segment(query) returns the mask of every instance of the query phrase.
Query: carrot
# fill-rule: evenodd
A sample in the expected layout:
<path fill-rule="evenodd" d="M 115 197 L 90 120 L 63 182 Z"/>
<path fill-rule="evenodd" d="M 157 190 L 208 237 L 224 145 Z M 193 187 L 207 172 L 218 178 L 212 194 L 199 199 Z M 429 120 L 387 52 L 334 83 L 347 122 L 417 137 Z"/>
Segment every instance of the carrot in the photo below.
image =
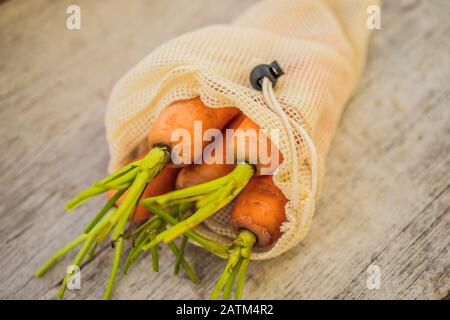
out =
<path fill-rule="evenodd" d="M 172 134 L 177 129 L 185 129 L 190 137 L 195 137 L 197 122 L 201 123 L 202 127 L 200 133 L 203 137 L 202 130 L 215 129 L 221 130 L 231 119 L 239 113 L 239 109 L 228 107 L 213 109 L 203 104 L 200 98 L 190 100 L 178 101 L 168 106 L 162 111 L 148 135 L 148 142 L 150 150 L 143 158 L 126 165 L 109 176 L 95 183 L 90 187 L 80 193 L 74 198 L 68 201 L 65 207 L 67 211 L 71 211 L 93 196 L 112 190 L 118 190 L 106 203 L 86 229 L 84 233 L 57 252 L 36 271 L 35 275 L 39 277 L 55 263 L 61 257 L 79 245 L 83 244 L 74 261 L 73 265 L 80 266 L 89 251 L 95 250 L 98 243 L 104 240 L 111 231 L 112 242 L 115 247 L 115 255 L 109 280 L 105 291 L 104 298 L 109 299 L 119 265 L 122 252 L 125 227 L 137 204 L 141 195 L 147 186 L 170 161 L 170 153 L 172 149 L 180 145 L 191 154 L 186 164 L 190 163 L 200 155 L 203 147 L 206 143 L 202 142 L 201 148 L 196 148 L 191 139 L 173 139 Z M 64 278 L 57 297 L 62 298 L 67 284 L 76 270 L 72 269 Z M 119 207 L 114 208 L 115 203 L 126 191 L 126 195 L 121 199 Z"/>
<path fill-rule="evenodd" d="M 246 229 L 252 232 L 257 236 L 259 247 L 265 247 L 270 245 L 277 241 L 280 236 L 280 226 L 286 219 L 284 208 L 288 200 L 277 186 L 273 183 L 272 176 L 258 176 L 253 178 L 240 194 L 235 201 L 232 212 L 231 219 L 233 226 L 238 230 Z"/>
<path fill-rule="evenodd" d="M 74 198 L 69 201 L 65 206 L 66 210 L 70 211 L 78 206 L 91 197 L 112 189 L 120 190 L 129 189 L 133 186 L 136 180 L 141 180 L 139 189 L 136 187 L 132 195 L 128 192 L 126 198 L 130 198 L 129 203 L 134 203 L 142 192 L 148 182 L 154 178 L 164 166 L 170 162 L 169 153 L 173 148 L 178 147 L 181 151 L 186 150 L 191 153 L 186 165 L 194 161 L 201 154 L 203 146 L 207 144 L 203 140 L 200 148 L 195 148 L 195 142 L 191 139 L 200 134 L 201 139 L 205 130 L 216 129 L 220 130 L 235 116 L 239 113 L 238 109 L 231 107 L 215 108 L 210 108 L 203 104 L 199 98 L 189 100 L 178 101 L 170 105 L 162 111 L 148 135 L 148 140 L 150 151 L 141 159 L 125 166 L 106 178 L 94 184 L 89 188 L 81 192 Z M 178 130 L 185 132 L 189 139 L 182 139 L 184 137 L 174 138 L 173 133 Z M 179 160 L 179 155 L 172 153 L 172 160 Z M 200 132 L 196 132 L 197 125 L 201 125 Z M 142 179 L 137 179 L 140 173 Z M 127 219 L 121 219 L 122 224 Z"/>
<path fill-rule="evenodd" d="M 288 200 L 273 182 L 272 176 L 254 176 L 237 198 L 233 206 L 231 218 L 232 224 L 240 233 L 230 248 L 229 260 L 210 297 L 212 299 L 217 299 L 223 290 L 222 299 L 230 299 L 232 290 L 236 280 L 235 299 L 241 299 L 247 270 L 250 262 L 250 256 L 252 248 L 256 242 L 261 247 L 266 247 L 278 240 L 281 234 L 280 228 L 282 223 L 286 221 L 285 209 L 284 208 Z"/>
<path fill-rule="evenodd" d="M 196 185 L 222 177 L 226 175 L 232 171 L 235 165 L 231 164 L 225 165 L 217 164 L 213 164 L 205 165 L 192 165 L 187 167 L 183 167 L 177 177 L 176 182 L 176 189 L 181 189 L 186 188 L 190 186 Z"/>
<path fill-rule="evenodd" d="M 223 299 L 229 299 L 235 282 L 237 277 L 236 297 L 241 298 L 245 276 L 250 260 L 250 255 L 254 244 L 264 247 L 273 244 L 281 235 L 280 226 L 286 219 L 284 209 L 287 199 L 279 189 L 274 185 L 271 175 L 283 158 L 280 152 L 268 137 L 263 133 L 258 125 L 245 115 L 239 115 L 229 126 L 236 130 L 230 134 L 225 130 L 226 148 L 223 148 L 221 157 L 229 161 L 228 157 L 239 164 L 230 172 L 227 163 L 213 165 L 207 164 L 193 165 L 182 169 L 176 183 L 177 188 L 185 187 L 164 195 L 149 198 L 141 201 L 146 207 L 155 208 L 155 206 L 166 207 L 181 203 L 196 203 L 197 211 L 184 221 L 173 224 L 171 228 L 161 233 L 152 241 L 143 247 L 143 251 L 149 249 L 161 241 L 168 243 L 185 232 L 191 232 L 191 228 L 200 223 L 226 205 L 237 196 L 232 215 L 232 223 L 236 229 L 241 231 L 236 240 L 227 246 L 229 260 L 224 271 L 211 295 L 211 299 L 217 299 L 224 288 Z M 164 214 L 160 211 L 154 210 L 157 215 L 163 218 Z M 203 242 L 211 248 L 211 243 Z"/>
<path fill-rule="evenodd" d="M 200 158 L 204 147 L 208 144 L 208 141 L 202 141 L 201 149 L 196 147 L 192 140 L 196 133 L 196 121 L 202 128 L 201 135 L 205 131 L 213 128 L 221 130 L 229 121 L 239 114 L 239 109 L 232 107 L 214 108 L 210 108 L 203 104 L 199 98 L 188 100 L 178 101 L 163 109 L 158 119 L 150 131 L 148 138 L 148 144 L 150 148 L 163 145 L 171 149 L 178 145 L 180 149 L 190 151 L 190 163 L 191 163 Z M 182 137 L 177 138 L 172 135 L 175 129 L 182 129 L 189 133 L 188 138 L 185 142 Z M 172 152 L 172 161 L 177 163 L 178 158 L 173 159 L 178 156 Z"/>
<path fill-rule="evenodd" d="M 256 165 L 257 170 L 255 174 L 260 175 L 262 170 L 266 168 L 265 174 L 271 174 L 276 168 L 278 163 L 283 161 L 282 155 L 268 137 L 263 133 L 258 125 L 245 115 L 241 114 L 232 121 L 227 127 L 222 136 L 207 147 L 215 148 L 215 145 L 222 144 L 223 148 L 217 147 L 216 150 L 220 153 L 213 155 L 206 153 L 202 164 L 191 165 L 181 169 L 176 181 L 176 189 L 180 189 L 210 181 L 225 176 L 235 168 L 235 164 L 230 164 L 230 159 L 227 159 L 227 154 L 233 153 L 233 159 L 234 163 L 240 160 L 244 160 Z M 221 163 L 212 163 L 212 156 L 216 159 L 222 159 Z M 258 155 L 263 152 L 264 162 Z"/>
<path fill-rule="evenodd" d="M 257 124 L 245 115 L 240 115 L 236 121 L 238 124 L 235 131 L 227 145 L 228 153 L 232 152 L 236 161 L 245 161 L 256 166 L 256 174 L 259 175 L 262 173 L 266 175 L 272 174 L 274 171 L 283 160 L 282 155 L 272 141 L 268 138 Z"/>
<path fill-rule="evenodd" d="M 176 180 L 176 189 L 180 189 L 210 181 L 224 176 L 231 172 L 235 167 L 235 163 L 227 163 L 226 154 L 227 146 L 226 141 L 231 138 L 232 132 L 228 129 L 236 130 L 244 118 L 241 114 L 231 121 L 226 127 L 226 128 L 219 137 L 218 137 L 204 149 L 203 163 L 199 164 L 195 164 L 181 168 Z M 208 152 L 209 149 L 212 152 Z"/>
<path fill-rule="evenodd" d="M 214 172 L 196 177 L 191 176 L 187 178 L 182 176 L 184 182 L 178 185 L 189 185 L 188 179 L 205 182 L 200 184 L 181 189 L 162 195 L 145 199 L 140 202 L 148 207 L 149 204 L 155 204 L 166 207 L 185 202 L 196 202 L 197 210 L 192 216 L 159 234 L 155 239 L 142 249 L 148 250 L 160 241 L 169 242 L 200 223 L 225 206 L 233 200 L 245 186 L 254 174 L 259 174 L 271 172 L 276 169 L 281 155 L 278 149 L 262 131 L 256 123 L 244 115 L 240 115 L 234 120 L 232 125 L 236 128 L 230 139 L 227 139 L 226 158 L 230 157 L 229 152 L 234 152 L 231 156 L 233 161 L 240 162 L 227 176 L 221 176 L 223 171 L 227 171 L 224 165 L 218 166 Z M 209 182 L 207 177 L 216 177 L 220 177 Z M 198 168 L 207 168 L 204 164 Z M 194 173 L 199 169 L 193 169 Z"/>

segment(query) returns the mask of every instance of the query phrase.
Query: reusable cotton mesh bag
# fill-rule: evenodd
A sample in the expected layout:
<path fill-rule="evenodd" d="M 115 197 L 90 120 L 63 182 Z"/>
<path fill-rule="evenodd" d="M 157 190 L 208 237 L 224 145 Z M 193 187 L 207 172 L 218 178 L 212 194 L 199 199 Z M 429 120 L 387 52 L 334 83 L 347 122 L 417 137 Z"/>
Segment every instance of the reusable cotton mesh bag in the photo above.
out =
<path fill-rule="evenodd" d="M 274 92 L 285 113 L 305 129 L 314 142 L 318 158 L 318 190 L 309 210 L 305 210 L 306 200 L 311 197 L 311 155 L 304 138 L 298 131 L 293 131 L 298 149 L 290 151 L 286 130 L 281 130 L 279 139 L 274 141 L 283 155 L 284 160 L 272 179 L 290 201 L 286 207 L 287 220 L 282 226 L 283 235 L 272 247 L 253 251 L 252 259 L 267 259 L 281 254 L 294 246 L 307 235 L 314 212 L 314 204 L 320 193 L 324 172 L 324 160 L 344 106 L 348 100 L 363 69 L 370 32 L 366 24 L 368 7 L 378 2 L 374 0 L 271 0 L 260 2 L 245 12 L 231 24 L 210 26 L 185 34 L 166 43 L 148 55 L 126 74 L 116 85 L 109 100 L 106 118 L 107 138 L 111 155 L 109 170 L 116 170 L 128 162 L 146 143 L 149 130 L 162 109 L 173 102 L 199 96 L 204 103 L 211 107 L 235 106 L 259 125 L 269 137 L 273 138 L 270 130 L 276 128 L 285 129 L 279 116 L 271 111 L 261 93 L 250 86 L 249 74 L 256 65 L 277 60 L 286 74 L 278 79 Z M 236 235 L 230 226 L 230 206 L 214 215 L 196 229 L 209 238 L 218 241 L 228 241 Z M 293 175 L 292 160 L 295 156 L 298 161 L 299 191 L 294 195 L 292 184 Z"/>

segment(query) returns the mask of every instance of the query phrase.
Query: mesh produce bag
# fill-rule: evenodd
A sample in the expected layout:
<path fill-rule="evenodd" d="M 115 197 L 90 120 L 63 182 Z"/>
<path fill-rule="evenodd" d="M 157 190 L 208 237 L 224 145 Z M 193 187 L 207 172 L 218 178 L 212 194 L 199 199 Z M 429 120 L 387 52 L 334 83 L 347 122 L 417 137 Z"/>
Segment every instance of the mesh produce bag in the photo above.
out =
<path fill-rule="evenodd" d="M 210 26 L 185 34 L 166 43 L 148 55 L 126 74 L 116 85 L 109 100 L 106 118 L 107 138 L 111 155 L 109 170 L 118 169 L 132 159 L 147 143 L 147 134 L 161 110 L 173 102 L 199 96 L 204 103 L 211 107 L 235 106 L 259 125 L 271 139 L 271 129 L 281 129 L 279 139 L 274 141 L 283 155 L 284 160 L 273 177 L 275 183 L 290 200 L 286 206 L 287 221 L 282 225 L 282 236 L 273 246 L 252 252 L 252 259 L 267 259 L 282 254 L 303 239 L 308 232 L 314 211 L 314 204 L 320 193 L 324 172 L 324 160 L 344 106 L 348 100 L 363 69 L 370 32 L 366 25 L 368 6 L 378 2 L 373 0 L 271 0 L 260 2 L 245 12 L 231 24 Z M 301 132 L 294 130 L 296 149 L 292 150 L 289 146 L 288 134 L 279 116 L 270 109 L 261 92 L 251 88 L 248 75 L 257 64 L 269 63 L 276 59 L 285 72 L 274 89 L 276 97 L 287 115 L 303 127 L 314 143 L 317 154 L 317 176 L 313 177 L 311 165 L 311 153 Z M 236 237 L 230 223 L 230 207 L 215 214 L 196 229 L 209 238 L 218 241 L 229 241 L 228 237 Z M 293 188 L 293 158 L 298 164 L 299 190 Z M 311 192 L 313 179 L 317 181 L 317 192 Z M 308 198 L 313 205 L 307 206 Z"/>

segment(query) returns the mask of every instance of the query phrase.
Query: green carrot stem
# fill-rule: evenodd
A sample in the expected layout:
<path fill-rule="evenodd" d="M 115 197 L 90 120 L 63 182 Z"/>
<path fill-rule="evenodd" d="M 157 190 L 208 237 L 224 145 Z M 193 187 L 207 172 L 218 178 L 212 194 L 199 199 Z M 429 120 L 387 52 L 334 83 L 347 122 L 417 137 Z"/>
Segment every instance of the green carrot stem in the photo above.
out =
<path fill-rule="evenodd" d="M 163 147 L 154 148 L 142 159 L 126 166 L 88 188 L 80 193 L 66 204 L 65 208 L 69 211 L 78 206 L 87 199 L 93 196 L 111 189 L 119 190 L 115 196 L 110 199 L 88 226 L 83 234 L 78 237 L 57 252 L 36 271 L 35 276 L 40 276 L 67 252 L 71 250 L 84 241 L 72 264 L 79 267 L 95 241 L 101 241 L 111 229 L 115 226 L 112 236 L 112 240 L 116 242 L 115 258 L 113 264 L 111 274 L 107 286 L 104 297 L 109 298 L 117 272 L 123 247 L 123 235 L 126 223 L 146 185 L 163 167 L 169 158 L 167 148 Z M 72 270 L 65 275 L 56 298 L 61 299 L 63 295 L 68 282 L 76 271 Z M 115 210 L 110 210 L 122 192 L 129 187 L 129 190 L 121 205 Z"/>
<path fill-rule="evenodd" d="M 180 266 L 181 262 L 181 259 L 184 255 L 186 246 L 188 239 L 186 236 L 183 236 L 180 246 L 179 254 L 178 254 L 176 258 L 176 262 L 174 268 L 174 275 L 178 275 L 179 273 Z M 188 203 L 183 203 L 178 206 L 178 221 L 180 221 L 184 220 L 184 215 L 186 211 L 188 211 L 192 204 Z"/>
<path fill-rule="evenodd" d="M 184 220 L 184 216 L 187 211 L 193 207 L 192 203 L 183 203 L 178 206 L 178 210 L 177 212 L 179 221 Z"/>
<path fill-rule="evenodd" d="M 168 153 L 167 148 L 163 147 L 158 147 L 152 149 L 144 158 L 127 165 L 105 178 L 95 183 L 88 188 L 82 191 L 75 197 L 66 203 L 65 208 L 69 212 L 80 205 L 88 199 L 94 196 L 112 189 L 119 190 L 127 189 L 133 182 L 138 174 L 143 171 L 153 171 L 157 170 L 156 174 L 167 161 L 169 156 Z"/>
<path fill-rule="evenodd" d="M 141 246 L 144 244 L 149 237 L 149 234 L 145 232 L 141 232 L 143 233 L 140 233 L 137 239 L 135 240 L 134 245 L 129 252 L 122 269 L 122 271 L 125 275 L 127 273 L 129 268 L 131 265 L 137 258 L 140 254 L 141 254 L 142 250 L 140 250 Z"/>
<path fill-rule="evenodd" d="M 129 189 L 122 203 L 118 208 L 118 216 L 120 217 L 116 227 L 112 235 L 112 239 L 116 240 L 123 235 L 125 226 L 137 203 L 139 198 L 149 181 L 155 177 L 161 170 L 167 162 L 169 158 L 169 155 L 166 148 L 162 147 L 154 148 L 141 160 L 139 167 L 140 170 Z"/>
<path fill-rule="evenodd" d="M 192 282 L 197 284 L 200 283 L 200 279 L 193 269 L 192 269 L 183 256 L 181 258 L 181 265 L 185 271 L 187 275 L 188 275 Z M 175 243 L 171 242 L 167 244 L 172 251 L 177 257 L 179 253 L 179 251 L 177 247 L 176 247 Z"/>
<path fill-rule="evenodd" d="M 116 202 L 122 195 L 126 190 L 118 190 L 107 202 L 97 214 L 94 218 L 85 229 L 83 233 L 89 233 L 92 229 L 103 217 L 111 207 L 115 205 Z"/>
<path fill-rule="evenodd" d="M 254 169 L 251 165 L 244 163 L 242 164 L 238 164 L 232 172 L 226 176 L 200 185 L 183 189 L 168 193 L 160 197 L 172 198 L 176 197 L 172 195 L 182 192 L 184 196 L 190 197 L 192 195 L 191 191 L 199 189 L 203 186 L 210 183 L 216 187 L 219 180 L 227 183 L 220 183 L 221 187 L 213 189 L 210 195 L 204 200 L 199 208 L 195 213 L 185 220 L 177 224 L 158 235 L 153 241 L 144 247 L 144 250 L 149 249 L 157 243 L 163 241 L 167 243 L 172 241 L 177 237 L 201 223 L 213 214 L 225 206 L 234 199 L 237 195 L 245 186 L 253 175 Z M 148 207 L 154 199 L 149 198 L 142 201 L 141 203 Z"/>
<path fill-rule="evenodd" d="M 118 172 L 114 173 L 110 176 L 102 180 L 95 183 L 88 188 L 82 191 L 76 196 L 70 200 L 66 203 L 65 208 L 69 212 L 83 203 L 88 199 L 92 197 L 107 191 L 111 189 L 121 190 L 128 187 L 131 182 L 132 182 L 138 171 L 138 169 L 135 165 L 134 167 L 130 167 L 124 172 Z"/>
<path fill-rule="evenodd" d="M 120 186 L 129 185 L 134 179 L 139 170 L 139 169 L 138 165 L 132 168 L 127 172 L 119 176 L 115 177 L 114 177 L 108 181 L 103 181 L 98 184 L 105 187 L 109 190 L 113 189 L 118 190 L 122 190 L 118 187 Z"/>
<path fill-rule="evenodd" d="M 81 192 L 75 197 L 67 202 L 65 206 L 64 205 L 65 210 L 70 212 L 71 211 L 75 208 L 79 206 L 83 203 L 88 199 L 92 197 L 105 192 L 108 190 L 106 187 L 97 185 L 93 185 L 88 189 Z"/>
<path fill-rule="evenodd" d="M 231 295 L 234 285 L 236 277 L 237 274 L 242 261 L 243 260 L 239 260 L 239 261 L 234 268 L 233 268 L 225 286 L 222 297 L 223 300 L 229 300 L 231 299 Z"/>
<path fill-rule="evenodd" d="M 142 204 L 145 205 L 148 203 L 158 203 L 159 205 L 163 205 L 171 201 L 193 197 L 198 196 L 209 193 L 216 190 L 227 183 L 229 179 L 228 175 L 223 177 L 204 183 L 170 192 L 159 196 L 151 197 L 142 200 Z"/>
<path fill-rule="evenodd" d="M 126 273 L 127 266 L 129 260 L 130 264 L 133 262 L 137 252 L 139 251 L 137 249 L 141 247 L 143 243 L 147 242 L 150 236 L 149 233 L 144 230 L 144 231 L 139 234 L 137 238 L 133 241 L 133 245 L 124 264 L 124 273 Z"/>
<path fill-rule="evenodd" d="M 98 233 L 100 233 L 107 224 L 110 218 L 116 210 L 110 210 L 106 215 L 104 219 L 88 234 L 83 234 L 79 236 L 73 240 L 68 244 L 59 250 L 38 269 L 35 273 L 35 277 L 40 277 L 44 273 L 52 266 L 63 256 L 84 241 L 85 241 L 82 247 L 73 261 L 72 265 L 76 266 L 80 266 L 83 260 L 91 245 Z M 56 298 L 61 299 L 64 293 L 67 283 L 75 271 L 74 269 L 70 272 L 66 273 Z"/>
<path fill-rule="evenodd" d="M 75 258 L 72 264 L 74 267 L 70 272 L 66 273 L 66 274 L 61 285 L 57 294 L 57 300 L 62 299 L 63 296 L 66 288 L 67 284 L 70 280 L 76 271 L 75 267 L 80 267 L 81 264 L 84 258 L 88 252 L 95 238 L 91 236 L 87 238 L 82 247 Z"/>
<path fill-rule="evenodd" d="M 159 263 L 158 250 L 158 246 L 154 246 L 152 249 L 152 263 L 153 271 L 155 272 L 159 272 Z"/>
<path fill-rule="evenodd" d="M 83 234 L 86 236 L 85 241 L 83 245 L 77 254 L 72 263 L 73 266 L 80 267 L 81 263 L 91 247 L 92 244 L 95 240 L 99 233 L 101 233 L 104 228 L 108 228 L 108 225 L 113 218 L 116 212 L 116 208 L 108 211 L 104 218 L 93 228 L 89 234 Z M 75 268 L 68 272 L 65 276 L 59 290 L 57 294 L 57 299 L 62 299 L 68 282 L 76 271 Z"/>
<path fill-rule="evenodd" d="M 230 251 L 230 257 L 218 282 L 211 294 L 210 299 L 218 299 L 218 298 L 224 287 L 225 287 L 223 299 L 228 299 L 230 298 L 233 285 L 237 270 L 239 269 L 239 276 L 236 291 L 236 297 L 240 299 L 242 295 L 242 290 L 245 280 L 245 276 L 249 261 L 252 248 L 256 240 L 256 236 L 251 232 L 247 230 L 242 230 L 241 232 L 234 242 L 231 250 Z"/>
<path fill-rule="evenodd" d="M 202 199 L 197 202 L 197 208 L 201 209 L 201 208 L 205 207 L 210 206 L 214 207 L 220 201 L 229 195 L 232 191 L 235 186 L 234 181 L 230 179 L 230 182 L 221 187 Z"/>
<path fill-rule="evenodd" d="M 143 252 L 142 247 L 149 242 L 155 237 L 155 230 L 161 228 L 163 221 L 159 217 L 155 216 L 146 222 L 146 228 L 140 233 L 138 237 L 134 243 L 134 247 L 130 251 L 124 265 L 123 269 L 123 273 L 127 273 L 129 268 Z M 147 222 L 152 222 L 148 224 Z"/>
<path fill-rule="evenodd" d="M 80 244 L 85 240 L 86 240 L 87 236 L 86 234 L 81 234 L 69 243 L 60 249 L 39 267 L 35 273 L 35 277 L 40 277 L 58 261 L 65 255 Z"/>
<path fill-rule="evenodd" d="M 239 269 L 239 272 L 236 285 L 235 298 L 237 300 L 241 300 L 242 298 L 243 289 L 245 282 L 247 270 L 249 266 L 250 260 L 249 258 L 244 258 L 241 263 L 241 265 Z"/>
<path fill-rule="evenodd" d="M 226 244 L 221 244 L 208 239 L 204 237 L 192 230 L 189 230 L 184 234 L 192 240 L 196 242 L 209 251 L 223 258 L 228 258 L 228 251 L 230 246 Z M 147 204 L 146 206 L 156 215 L 166 222 L 172 225 L 176 225 L 178 222 L 175 218 L 154 204 Z M 142 249 L 145 250 L 145 248 Z"/>
<path fill-rule="evenodd" d="M 201 194 L 203 195 L 198 195 L 184 198 L 171 200 L 167 202 L 162 203 L 158 203 L 159 206 L 166 209 L 170 208 L 187 204 L 192 208 L 192 204 L 197 203 L 195 202 L 201 201 L 209 195 L 205 194 Z M 151 203 L 156 203 L 158 202 L 152 202 L 154 201 L 150 200 Z M 152 198 L 148 198 L 144 200 L 147 200 Z"/>
<path fill-rule="evenodd" d="M 149 181 L 153 179 L 161 170 L 164 166 L 169 158 L 167 148 L 163 147 L 157 147 L 159 148 L 154 148 L 139 162 L 139 170 L 124 199 L 118 208 L 115 216 L 118 219 L 112 223 L 116 225 L 112 235 L 112 241 L 116 242 L 115 258 L 104 296 L 104 299 L 109 299 L 116 276 L 119 265 L 123 247 L 123 237 L 126 224 L 136 205 L 140 196 L 144 190 Z"/>
<path fill-rule="evenodd" d="M 232 273 L 233 269 L 238 263 L 241 257 L 240 252 L 240 247 L 236 247 L 232 249 L 230 253 L 230 257 L 225 267 L 223 272 L 220 277 L 215 287 L 210 296 L 210 300 L 217 300 Z"/>
<path fill-rule="evenodd" d="M 210 203 L 207 205 L 202 207 L 194 214 L 185 220 L 174 225 L 170 228 L 159 234 L 151 243 L 144 247 L 144 250 L 148 249 L 155 245 L 161 241 L 163 241 L 167 243 L 173 241 L 174 239 L 202 222 L 221 208 L 219 204 L 222 203 L 218 201 L 217 203 Z M 221 190 L 218 190 L 214 193 L 217 193 Z"/>
<path fill-rule="evenodd" d="M 188 230 L 193 228 L 201 223 L 212 215 L 219 210 L 224 207 L 230 202 L 234 199 L 234 196 L 228 196 L 221 200 L 216 203 L 212 203 L 199 209 L 195 214 L 191 216 L 187 219 L 174 226 L 170 229 L 164 232 L 166 234 L 159 234 L 160 238 L 166 242 L 172 241 L 177 237 L 184 233 Z"/>
<path fill-rule="evenodd" d="M 120 238 L 116 240 L 115 254 L 111 272 L 107 285 L 104 295 L 104 300 L 109 300 L 111 295 L 112 290 L 115 280 L 120 263 L 121 256 L 123 247 L 123 240 L 124 239 Z"/>
<path fill-rule="evenodd" d="M 138 167 L 142 161 L 142 159 L 141 159 L 130 163 L 126 165 L 114 172 L 110 175 L 104 178 L 98 182 L 96 183 L 102 184 L 106 184 L 118 179 L 122 177 Z"/>
<path fill-rule="evenodd" d="M 240 233 L 235 243 L 241 247 L 240 253 L 242 257 L 242 261 L 240 267 L 236 286 L 235 297 L 236 300 L 240 300 L 242 297 L 243 289 L 245 282 L 246 274 L 250 261 L 251 252 L 254 245 L 257 240 L 255 234 L 248 230 L 243 229 Z"/>
<path fill-rule="evenodd" d="M 147 228 L 151 226 L 155 221 L 159 219 L 156 215 L 148 220 L 140 226 L 130 233 L 125 235 L 124 237 L 127 238 L 131 238 L 135 236 L 137 234 L 142 234 L 141 230 L 142 231 Z"/>
<path fill-rule="evenodd" d="M 119 218 L 116 226 L 112 234 L 112 240 L 116 240 L 123 236 L 124 234 L 126 224 L 129 218 L 137 204 L 139 198 L 146 186 L 148 181 L 151 177 L 150 172 L 146 171 L 141 171 L 143 172 L 139 172 L 136 178 L 133 183 L 130 187 L 124 199 L 118 208 L 118 216 Z"/>
<path fill-rule="evenodd" d="M 89 251 L 87 260 L 90 261 L 92 261 L 94 257 L 95 253 L 99 243 L 98 241 L 95 241 Z"/>
<path fill-rule="evenodd" d="M 250 256 L 253 246 L 257 239 L 254 233 L 248 230 L 244 229 L 243 229 L 238 236 L 235 241 L 236 245 L 237 245 L 242 248 L 241 249 L 241 255 L 245 258 L 250 258 Z"/>
<path fill-rule="evenodd" d="M 181 263 L 181 259 L 183 258 L 188 238 L 185 235 L 182 239 L 180 246 L 179 252 L 177 256 L 176 257 L 176 262 L 174 268 L 174 275 L 178 275 Z"/>

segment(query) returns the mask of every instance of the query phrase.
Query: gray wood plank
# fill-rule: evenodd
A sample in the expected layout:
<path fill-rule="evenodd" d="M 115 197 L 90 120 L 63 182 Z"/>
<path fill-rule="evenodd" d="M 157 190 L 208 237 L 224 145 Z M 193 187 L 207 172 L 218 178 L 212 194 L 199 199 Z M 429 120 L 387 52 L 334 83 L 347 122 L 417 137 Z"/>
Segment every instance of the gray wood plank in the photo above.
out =
<path fill-rule="evenodd" d="M 402 1 L 386 0 L 382 18 L 383 29 L 374 33 L 366 71 L 356 94 L 345 111 L 328 157 L 324 191 L 318 207 L 311 232 L 302 244 L 276 259 L 252 263 L 245 293 L 247 299 L 280 298 L 333 298 L 346 299 L 365 298 L 438 299 L 448 297 L 450 289 L 450 186 L 450 111 L 448 103 L 450 95 L 450 42 L 449 2 L 444 0 L 426 1 Z M 103 125 L 104 107 L 109 93 L 116 80 L 147 53 L 172 37 L 210 23 L 227 22 L 255 1 L 222 0 L 216 1 L 196 0 L 185 6 L 183 1 L 79 1 L 82 11 L 82 31 L 69 31 L 65 28 L 66 8 L 71 1 L 10 1 L 0 4 L 0 162 L 0 239 L 4 244 L 0 252 L 0 298 L 54 298 L 57 284 L 74 255 L 65 258 L 42 279 L 33 279 L 33 270 L 56 249 L 79 233 L 102 200 L 96 199 L 72 214 L 64 214 L 63 203 L 79 190 L 105 174 L 108 157 Z M 173 258 L 167 249 L 162 252 L 160 273 L 152 273 L 148 257 L 137 263 L 126 276 L 119 277 L 113 298 L 162 299 L 206 299 L 225 262 L 195 247 L 189 246 L 188 257 L 202 278 L 202 284 L 194 285 L 185 277 L 173 277 L 171 265 Z M 82 291 L 67 291 L 67 298 L 92 299 L 101 297 L 110 269 L 112 251 L 106 249 L 82 271 Z M 366 289 L 367 266 L 375 264 L 381 267 L 381 287 L 377 290 Z"/>

